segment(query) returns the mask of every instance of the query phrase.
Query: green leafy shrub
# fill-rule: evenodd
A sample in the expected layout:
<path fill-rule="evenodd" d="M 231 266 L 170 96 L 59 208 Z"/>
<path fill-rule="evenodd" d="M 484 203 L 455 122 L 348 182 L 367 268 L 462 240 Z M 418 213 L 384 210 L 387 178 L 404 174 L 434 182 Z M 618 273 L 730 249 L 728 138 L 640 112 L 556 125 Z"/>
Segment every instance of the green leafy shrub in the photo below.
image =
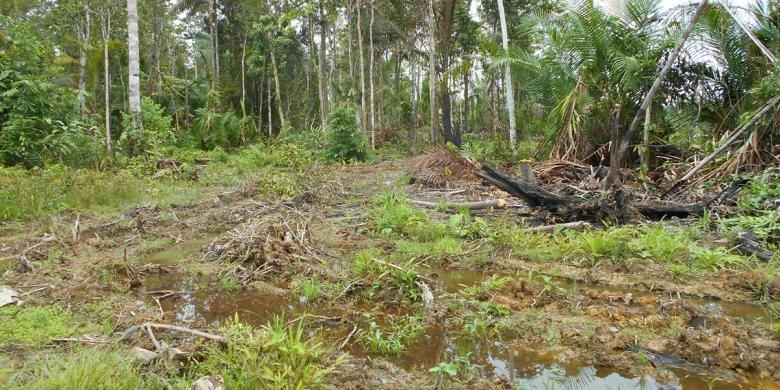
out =
<path fill-rule="evenodd" d="M 165 113 L 165 109 L 161 106 L 157 104 L 149 97 L 143 97 L 141 101 L 141 115 L 143 126 L 143 136 L 137 133 L 132 124 L 132 116 L 128 113 L 123 113 L 123 127 L 125 130 L 122 134 L 119 140 L 120 144 L 125 152 L 131 155 L 142 152 L 155 152 L 164 147 L 174 145 L 177 141 L 175 133 L 172 128 L 172 117 Z"/>
<path fill-rule="evenodd" d="M 0 36 L 0 163 L 7 166 L 20 164 L 28 167 L 43 166 L 47 158 L 57 159 L 74 148 L 73 138 L 81 128 L 67 125 L 79 115 L 75 91 L 55 84 L 52 80 L 57 79 L 61 69 L 56 65 L 54 48 L 41 37 L 38 30 L 22 21 L 16 21 L 0 16 L 0 23 L 3 27 L 3 32 Z"/>
<path fill-rule="evenodd" d="M 335 162 L 362 161 L 368 160 L 369 156 L 367 143 L 364 136 L 359 129 L 356 113 L 354 109 L 350 107 L 341 107 L 332 111 L 329 117 L 327 135 L 327 145 L 325 153 L 327 160 Z"/>

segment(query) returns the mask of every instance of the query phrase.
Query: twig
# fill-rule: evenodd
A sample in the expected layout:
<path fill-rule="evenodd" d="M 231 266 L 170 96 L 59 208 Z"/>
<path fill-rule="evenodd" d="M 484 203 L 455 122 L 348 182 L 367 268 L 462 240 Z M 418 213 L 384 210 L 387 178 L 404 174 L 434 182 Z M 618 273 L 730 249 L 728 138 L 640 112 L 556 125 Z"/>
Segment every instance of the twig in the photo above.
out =
<path fill-rule="evenodd" d="M 87 336 L 83 338 L 55 338 L 51 339 L 52 342 L 63 343 L 75 343 L 96 344 L 107 344 L 112 343 L 112 341 L 95 338 Z"/>
<path fill-rule="evenodd" d="M 160 298 L 153 296 L 152 297 L 156 303 L 160 311 L 160 320 L 163 320 L 165 315 L 165 313 L 162 307 L 160 302 Z"/>
<path fill-rule="evenodd" d="M 335 317 L 331 317 L 309 314 L 311 313 L 304 313 L 304 314 L 300 316 L 285 323 L 285 327 L 291 324 L 299 321 L 305 318 L 314 318 L 326 321 L 332 321 L 341 320 L 341 317 L 337 316 Z"/>
<path fill-rule="evenodd" d="M 225 336 L 217 335 L 201 331 L 175 325 L 155 323 L 144 323 L 146 324 L 133 326 L 125 331 L 120 338 L 119 341 L 124 341 L 130 337 L 143 327 L 148 326 L 154 328 L 170 330 L 178 332 L 186 333 L 227 344 L 227 339 Z"/>
<path fill-rule="evenodd" d="M 30 295 L 37 292 L 41 291 L 46 290 L 52 287 L 52 285 L 48 285 L 41 287 L 21 294 L 19 294 L 23 296 Z"/>
<path fill-rule="evenodd" d="M 153 344 L 155 348 L 155 351 L 159 352 L 162 349 L 160 344 L 156 338 L 149 324 L 146 324 L 145 327 L 146 332 Z"/>
<path fill-rule="evenodd" d="M 412 272 L 411 270 L 405 269 L 395 264 L 384 261 L 379 259 L 373 258 L 371 258 L 371 260 L 387 266 L 403 272 Z M 434 283 L 435 282 L 431 279 L 419 274 L 415 273 L 415 277 L 416 276 L 421 279 L 425 280 L 429 282 Z"/>
<path fill-rule="evenodd" d="M 350 340 L 354 335 L 357 332 L 358 328 L 357 324 L 355 324 L 352 331 L 349 333 L 340 345 L 338 349 L 340 350 L 343 349 Z"/>

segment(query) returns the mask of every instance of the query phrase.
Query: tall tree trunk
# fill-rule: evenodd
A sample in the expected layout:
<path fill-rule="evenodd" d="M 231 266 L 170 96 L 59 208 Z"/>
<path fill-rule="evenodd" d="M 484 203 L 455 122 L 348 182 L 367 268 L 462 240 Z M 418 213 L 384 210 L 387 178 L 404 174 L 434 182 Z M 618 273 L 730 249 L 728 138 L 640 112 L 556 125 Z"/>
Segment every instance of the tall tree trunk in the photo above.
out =
<path fill-rule="evenodd" d="M 274 80 L 275 86 L 276 99 L 280 120 L 281 128 L 284 129 L 286 125 L 285 117 L 282 102 L 280 84 L 278 73 L 278 69 L 276 59 L 273 50 L 270 53 L 272 63 Z"/>
<path fill-rule="evenodd" d="M 376 149 L 375 108 L 374 72 L 374 65 L 375 57 L 373 41 L 374 11 L 373 0 L 369 0 L 369 5 L 371 9 L 369 29 L 369 67 L 370 89 L 370 116 L 371 138 L 371 143 L 372 149 Z"/>
<path fill-rule="evenodd" d="M 436 52 L 435 29 L 436 19 L 434 9 L 434 0 L 429 0 L 429 18 L 430 16 L 428 41 L 429 45 L 429 89 L 430 111 L 431 141 L 432 143 L 436 143 L 438 130 L 438 122 L 437 124 L 438 112 L 436 106 L 436 75 L 435 56 Z"/>
<path fill-rule="evenodd" d="M 495 74 L 492 78 L 489 88 L 490 94 L 490 100 L 491 128 L 490 137 L 492 138 L 496 137 L 499 119 L 498 118 L 498 86 Z"/>
<path fill-rule="evenodd" d="M 212 64 L 212 88 L 216 89 L 218 86 L 219 75 L 218 58 L 218 46 L 216 24 L 216 0 L 209 0 L 208 9 L 209 28 L 212 50 L 211 56 Z"/>
<path fill-rule="evenodd" d="M 104 111 L 106 147 L 108 152 L 111 153 L 112 149 L 110 111 L 110 90 L 111 86 L 109 68 L 109 43 L 111 24 L 111 16 L 109 7 L 105 7 L 101 15 L 101 29 L 103 42 L 104 92 Z"/>
<path fill-rule="evenodd" d="M 272 114 L 273 116 L 272 107 L 272 96 L 271 83 L 269 79 L 267 86 L 267 104 L 268 126 L 268 139 L 270 140 L 273 136 L 273 129 Z"/>
<path fill-rule="evenodd" d="M 470 102 L 469 89 L 470 73 L 471 69 L 469 64 L 468 69 L 464 73 L 463 77 L 464 89 L 463 116 L 463 122 L 462 129 L 463 133 L 467 133 L 469 128 L 469 115 Z"/>
<path fill-rule="evenodd" d="M 245 65 L 246 53 L 247 35 L 244 31 L 244 37 L 242 45 L 241 66 L 241 86 L 242 90 L 241 99 L 242 121 L 241 126 L 240 124 L 241 132 L 242 144 L 246 144 L 246 135 L 244 130 L 246 126 L 246 119 L 247 115 L 246 108 L 246 78 Z"/>
<path fill-rule="evenodd" d="M 78 97 L 80 112 L 82 116 L 86 114 L 86 82 L 87 54 L 86 50 L 90 40 L 91 24 L 91 14 L 88 5 L 84 4 L 84 24 L 79 27 L 79 37 L 80 41 L 79 46 L 79 90 Z"/>
<path fill-rule="evenodd" d="M 395 92 L 395 103 L 394 101 L 395 108 L 394 112 L 396 119 L 395 125 L 398 127 L 402 127 L 402 111 L 401 88 L 401 74 L 402 56 L 399 48 L 395 55 L 396 59 L 395 66 Z"/>
<path fill-rule="evenodd" d="M 505 75 L 504 79 L 505 83 L 505 87 L 506 103 L 509 121 L 509 132 L 510 144 L 513 152 L 516 152 L 516 140 L 517 136 L 516 131 L 516 126 L 514 96 L 512 84 L 511 69 L 508 61 L 505 65 Z M 509 50 L 507 26 L 506 18 L 504 9 L 503 0 L 497 0 L 502 36 L 502 46 L 506 56 L 508 54 Z"/>
<path fill-rule="evenodd" d="M 442 124 L 445 141 L 460 147 L 460 135 L 458 129 L 453 127 L 452 118 L 452 103 L 450 87 L 451 78 L 449 70 L 450 64 L 450 52 L 452 29 L 454 21 L 455 4 L 455 0 L 440 1 L 442 7 L 441 14 L 441 21 L 439 25 L 439 53 L 441 57 L 440 61 L 441 65 L 440 73 L 442 77 L 440 81 L 440 86 L 442 117 Z"/>
<path fill-rule="evenodd" d="M 416 130 L 418 126 L 417 117 L 417 102 L 419 93 L 418 90 L 418 78 L 417 65 L 415 61 L 410 61 L 411 75 L 411 98 L 410 96 L 411 103 L 410 132 L 409 136 L 410 140 L 410 144 L 414 142 L 416 138 Z"/>
<path fill-rule="evenodd" d="M 352 50 L 353 43 L 352 40 L 352 10 L 353 4 L 351 0 L 347 3 L 347 27 L 347 37 L 348 41 L 347 45 L 349 69 L 350 82 L 350 86 L 354 86 L 354 77 L 355 79 L 354 70 L 354 64 Z"/>
<path fill-rule="evenodd" d="M 357 3 L 357 22 L 358 42 L 360 74 L 361 94 L 361 111 L 360 115 L 361 119 L 361 131 L 367 135 L 367 123 L 366 100 L 365 71 L 363 46 L 362 31 L 361 8 L 361 4 Z"/>
<path fill-rule="evenodd" d="M 134 128 L 139 131 L 143 129 L 141 117 L 140 86 L 140 54 L 138 28 L 137 0 L 127 0 L 128 34 L 128 56 L 129 60 L 128 69 L 129 74 L 128 81 L 128 106 L 131 113 Z"/>
<path fill-rule="evenodd" d="M 319 7 L 320 29 L 319 59 L 318 74 L 320 110 L 321 127 L 324 128 L 326 124 L 329 108 L 326 76 L 326 27 L 324 9 L 324 0 L 319 0 Z"/>
<path fill-rule="evenodd" d="M 245 67 L 246 53 L 247 35 L 245 31 L 242 45 L 241 66 L 241 86 L 242 90 L 241 101 L 241 105 L 242 113 L 243 117 L 246 117 L 246 76 Z"/>

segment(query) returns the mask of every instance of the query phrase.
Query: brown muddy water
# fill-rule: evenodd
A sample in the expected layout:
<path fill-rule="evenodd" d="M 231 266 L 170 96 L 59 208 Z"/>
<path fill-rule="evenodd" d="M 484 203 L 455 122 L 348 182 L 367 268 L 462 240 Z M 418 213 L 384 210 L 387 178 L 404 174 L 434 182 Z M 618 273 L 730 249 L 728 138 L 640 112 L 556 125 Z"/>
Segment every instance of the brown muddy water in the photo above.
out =
<path fill-rule="evenodd" d="M 635 377 L 618 372 L 613 369 L 595 367 L 567 357 L 565 351 L 536 348 L 522 344 L 521 340 L 510 340 L 493 337 L 476 338 L 469 335 L 453 334 L 439 324 L 427 328 L 426 333 L 399 356 L 384 357 L 403 369 L 416 369 L 425 372 L 439 363 L 467 359 L 475 377 L 500 380 L 510 383 L 517 389 L 713 389 L 776 388 L 769 384 L 730 383 L 709 378 L 681 369 L 673 368 L 674 378 L 662 382 L 650 376 Z M 282 316 L 286 319 L 294 319 L 305 315 L 333 317 L 345 314 L 343 310 L 323 308 L 319 305 L 307 304 L 304 299 L 286 293 L 282 295 L 257 291 L 227 292 L 211 286 L 199 286 L 195 280 L 184 278 L 180 275 L 160 273 L 148 276 L 144 285 L 136 291 L 137 297 L 149 303 L 152 293 L 163 291 L 176 293 L 160 301 L 167 321 L 174 321 L 192 326 L 215 325 L 231 319 L 237 315 L 245 322 L 260 327 L 276 316 Z M 435 277 L 442 291 L 454 292 L 466 286 L 478 284 L 489 275 L 474 271 L 432 270 L 431 276 Z M 325 338 L 335 343 L 343 339 L 351 331 L 351 326 L 337 321 L 320 321 L 319 326 Z M 709 305 L 715 310 L 752 317 L 759 314 L 753 305 L 716 302 L 701 300 L 701 305 Z M 352 308 L 378 315 L 378 322 L 392 320 L 392 313 L 377 313 L 378 308 L 360 305 Z M 355 356 L 369 356 L 356 341 L 345 349 Z"/>

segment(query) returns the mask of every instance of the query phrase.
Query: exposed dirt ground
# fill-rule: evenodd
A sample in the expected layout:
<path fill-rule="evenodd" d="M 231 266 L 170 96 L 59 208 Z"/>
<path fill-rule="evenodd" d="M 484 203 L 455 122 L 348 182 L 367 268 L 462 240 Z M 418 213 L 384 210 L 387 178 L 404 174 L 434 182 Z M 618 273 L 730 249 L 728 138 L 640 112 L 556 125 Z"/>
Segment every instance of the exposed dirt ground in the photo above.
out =
<path fill-rule="evenodd" d="M 66 214 L 22 226 L 6 226 L 0 232 L 0 260 L 8 268 L 1 282 L 20 291 L 27 305 L 55 304 L 76 312 L 97 301 L 109 305 L 115 334 L 147 321 L 208 329 L 238 313 L 244 320 L 258 325 L 282 311 L 290 319 L 308 316 L 307 329 L 318 330 L 352 356 L 329 381 L 332 388 L 430 388 L 442 385 L 428 369 L 469 352 L 473 379 L 448 384 L 457 388 L 543 388 L 551 383 L 564 387 L 615 388 L 652 387 L 719 388 L 780 388 L 780 341 L 774 339 L 754 289 L 761 275 L 735 270 L 700 276 L 675 277 L 659 265 L 641 261 L 626 263 L 601 262 L 593 266 L 528 261 L 505 249 L 491 247 L 478 240 L 467 241 L 461 254 L 420 259 L 414 270 L 432 292 L 433 302 L 412 302 L 391 291 L 377 291 L 366 299 L 370 281 L 354 279 L 346 269 L 351 255 L 357 250 L 374 247 L 388 251 L 396 244 L 390 239 L 369 232 L 367 212 L 372 198 L 384 190 L 396 188 L 419 200 L 481 200 L 493 194 L 489 187 L 471 186 L 464 192 L 398 184 L 407 167 L 402 160 L 370 166 L 341 167 L 317 173 L 319 184 L 292 198 L 282 200 L 259 195 L 252 183 L 228 189 L 209 199 L 163 209 L 141 205 L 111 217 L 95 218 Z M 367 352 L 357 340 L 356 332 L 367 332 L 370 321 L 387 324 L 420 312 L 426 332 L 397 357 Z M 296 283 L 305 276 L 338 289 L 328 297 L 307 302 L 299 296 Z M 529 212 L 515 202 L 505 209 L 478 213 L 488 221 L 515 221 Z M 508 276 L 509 283 L 469 295 L 464 291 L 497 276 Z M 764 295 L 775 301 L 780 295 L 780 280 L 765 284 Z M 481 324 L 479 320 L 487 306 L 509 308 Z M 35 271 L 26 270 L 15 260 L 21 254 L 31 261 Z M 447 212 L 427 209 L 433 219 L 446 219 Z M 144 346 L 150 341 L 138 336 L 127 343 Z M 224 286 L 226 278 L 237 285 Z M 469 260 L 478 254 L 483 261 Z"/>

